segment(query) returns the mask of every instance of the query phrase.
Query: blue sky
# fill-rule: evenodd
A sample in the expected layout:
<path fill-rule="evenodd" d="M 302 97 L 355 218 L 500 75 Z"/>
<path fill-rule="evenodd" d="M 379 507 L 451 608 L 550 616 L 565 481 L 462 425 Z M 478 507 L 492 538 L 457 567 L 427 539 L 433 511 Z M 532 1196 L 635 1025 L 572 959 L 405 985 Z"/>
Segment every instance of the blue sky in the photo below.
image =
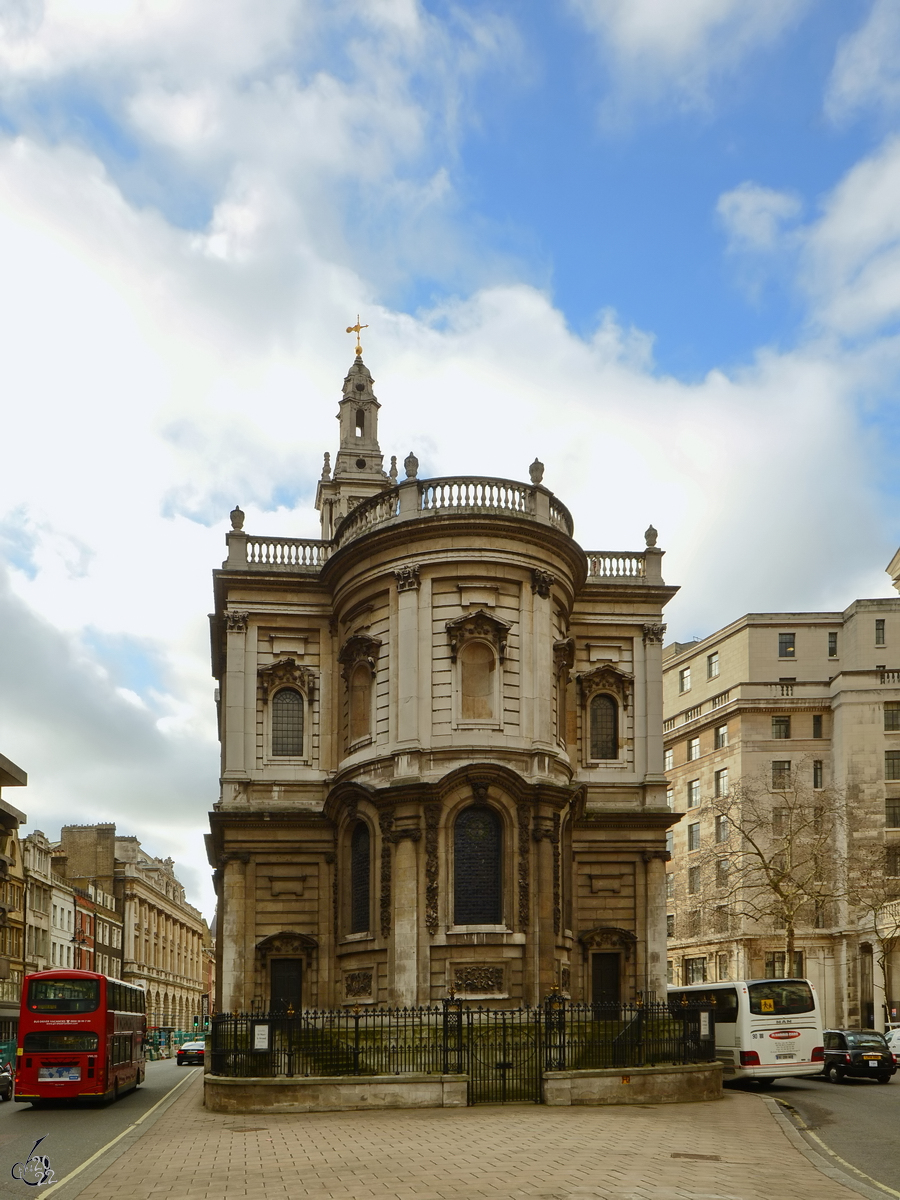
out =
<path fill-rule="evenodd" d="M 228 510 L 239 501 L 252 533 L 316 535 L 313 495 L 324 450 L 335 451 L 335 409 L 353 345 L 343 330 L 360 311 L 381 410 L 382 450 L 419 455 L 423 473 L 522 476 L 537 453 L 587 549 L 639 547 L 648 522 L 659 528 L 667 579 L 682 587 L 667 614 L 672 638 L 708 633 L 747 611 L 843 607 L 857 597 L 892 594 L 883 568 L 900 542 L 895 464 L 900 436 L 900 7 L 890 0 L 488 0 L 470 5 L 438 0 L 154 0 L 0 0 L 0 310 L 6 449 L 0 480 L 0 749 L 31 773 L 20 804 L 52 836 L 62 821 L 110 819 L 177 862 L 194 897 L 210 904 L 200 834 L 216 794 L 216 745 L 206 626 L 212 568 L 222 561 Z M 53 695 L 54 736 L 48 740 L 44 696 Z"/>

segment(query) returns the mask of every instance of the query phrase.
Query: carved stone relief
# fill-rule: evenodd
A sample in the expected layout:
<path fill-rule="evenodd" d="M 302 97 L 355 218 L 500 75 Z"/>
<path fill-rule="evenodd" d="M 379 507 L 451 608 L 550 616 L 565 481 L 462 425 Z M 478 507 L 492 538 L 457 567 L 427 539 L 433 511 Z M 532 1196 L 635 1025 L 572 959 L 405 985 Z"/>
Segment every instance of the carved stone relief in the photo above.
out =
<path fill-rule="evenodd" d="M 446 623 L 446 628 L 451 648 L 451 661 L 456 662 L 461 647 L 468 641 L 477 638 L 487 641 L 497 649 L 500 662 L 505 660 L 508 636 L 511 628 L 510 624 L 480 609 L 474 613 L 462 616 Z"/>
<path fill-rule="evenodd" d="M 595 692 L 600 691 L 612 692 L 620 697 L 624 708 L 628 708 L 632 699 L 634 682 L 632 676 L 608 664 L 581 674 L 578 678 L 581 686 L 583 698 L 587 701 Z"/>
<path fill-rule="evenodd" d="M 420 569 L 418 564 L 412 564 L 395 569 L 394 573 L 397 583 L 397 588 L 398 592 L 413 590 L 418 590 L 420 586 L 420 582 L 419 573 Z"/>
<path fill-rule="evenodd" d="M 304 957 L 308 964 L 318 947 L 316 939 L 307 935 L 291 931 L 283 931 L 276 934 L 271 935 L 258 943 L 256 947 L 257 956 L 264 959 L 274 956 Z"/>
<path fill-rule="evenodd" d="M 553 645 L 554 665 L 555 675 L 567 677 L 575 662 L 575 643 L 572 637 L 555 641 Z"/>
<path fill-rule="evenodd" d="M 247 631 L 248 626 L 249 612 L 233 611 L 225 612 L 226 630 L 230 633 L 243 633 Z"/>
<path fill-rule="evenodd" d="M 523 931 L 528 929 L 530 914 L 529 860 L 530 846 L 529 829 L 530 811 L 528 804 L 517 804 L 518 828 L 518 858 L 517 871 L 518 893 L 518 921 L 519 929 Z"/>
<path fill-rule="evenodd" d="M 365 998 L 371 998 L 373 993 L 373 970 L 359 970 L 345 973 L 344 978 L 344 991 L 346 999 Z"/>
<path fill-rule="evenodd" d="M 663 643 L 665 634 L 667 627 L 665 623 L 648 623 L 643 625 L 643 641 L 645 645 L 649 643 L 659 644 Z"/>
<path fill-rule="evenodd" d="M 342 677 L 348 686 L 351 672 L 358 662 L 366 662 L 374 675 L 377 669 L 377 663 L 381 640 L 365 634 L 356 634 L 347 639 L 339 653 L 338 660 L 342 666 Z"/>
<path fill-rule="evenodd" d="M 458 993 L 493 994 L 501 994 L 505 991 L 504 986 L 504 970 L 502 966 L 487 966 L 474 964 L 454 967 L 454 990 Z"/>
<path fill-rule="evenodd" d="M 532 592 L 537 594 L 540 598 L 549 598 L 551 588 L 556 581 L 556 577 L 551 573 L 545 570 L 535 567 L 532 571 Z"/>
<path fill-rule="evenodd" d="M 563 965 L 560 970 L 560 990 L 565 995 L 569 995 L 571 988 L 571 974 L 570 967 Z"/>
<path fill-rule="evenodd" d="M 394 808 L 389 808 L 379 812 L 378 817 L 382 840 L 381 851 L 380 892 L 380 924 L 382 937 L 388 937 L 391 929 L 391 895 L 392 857 L 391 845 L 393 840 Z"/>
<path fill-rule="evenodd" d="M 308 697 L 313 693 L 315 677 L 312 671 L 301 665 L 292 657 L 285 657 L 259 669 L 258 676 L 264 702 L 281 686 L 297 687 L 306 693 Z"/>
<path fill-rule="evenodd" d="M 586 954 L 590 950 L 623 950 L 626 961 L 630 958 L 637 941 L 636 934 L 632 931 L 616 927 L 599 926 L 578 934 L 579 940 Z"/>

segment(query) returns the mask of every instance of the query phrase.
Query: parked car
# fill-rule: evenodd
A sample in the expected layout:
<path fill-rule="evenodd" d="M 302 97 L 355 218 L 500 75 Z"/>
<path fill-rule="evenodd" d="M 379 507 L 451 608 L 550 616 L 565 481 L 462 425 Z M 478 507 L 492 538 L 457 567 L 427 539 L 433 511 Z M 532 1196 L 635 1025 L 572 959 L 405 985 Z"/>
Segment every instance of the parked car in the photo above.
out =
<path fill-rule="evenodd" d="M 900 1028 L 894 1028 L 887 1031 L 885 1035 L 886 1040 L 890 1049 L 895 1056 L 900 1055 Z"/>
<path fill-rule="evenodd" d="M 869 1078 L 881 1083 L 889 1083 L 897 1068 L 895 1058 L 884 1035 L 873 1031 L 826 1030 L 824 1034 L 824 1063 L 823 1072 L 833 1084 L 842 1082 L 847 1078 Z"/>
<path fill-rule="evenodd" d="M 205 1060 L 205 1041 L 191 1041 L 181 1046 L 177 1051 L 176 1057 L 178 1065 L 195 1064 L 203 1065 Z"/>
<path fill-rule="evenodd" d="M 7 1101 L 11 1100 L 13 1093 L 13 1070 L 10 1064 L 0 1067 L 0 1101 Z"/>

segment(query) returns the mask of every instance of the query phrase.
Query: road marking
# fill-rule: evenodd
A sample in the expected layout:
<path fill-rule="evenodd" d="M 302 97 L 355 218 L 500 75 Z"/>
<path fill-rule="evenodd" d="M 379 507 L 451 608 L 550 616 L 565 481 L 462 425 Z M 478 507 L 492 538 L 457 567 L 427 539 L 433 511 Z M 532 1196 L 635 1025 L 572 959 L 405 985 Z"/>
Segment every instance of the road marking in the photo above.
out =
<path fill-rule="evenodd" d="M 807 1137 L 814 1140 L 829 1156 L 876 1187 L 894 1197 L 900 1198 L 900 1192 L 877 1180 L 840 1156 L 835 1152 L 815 1133 L 808 1126 L 795 1108 L 783 1100 L 773 1097 L 776 1103 L 789 1110 L 792 1116 Z"/>
<path fill-rule="evenodd" d="M 42 1195 L 44 1197 L 48 1196 L 74 1178 L 128 1134 L 141 1124 L 158 1108 L 181 1087 L 195 1078 L 195 1073 L 191 1072 L 149 1109 L 142 1116 L 82 1163 L 48 1188 Z"/>

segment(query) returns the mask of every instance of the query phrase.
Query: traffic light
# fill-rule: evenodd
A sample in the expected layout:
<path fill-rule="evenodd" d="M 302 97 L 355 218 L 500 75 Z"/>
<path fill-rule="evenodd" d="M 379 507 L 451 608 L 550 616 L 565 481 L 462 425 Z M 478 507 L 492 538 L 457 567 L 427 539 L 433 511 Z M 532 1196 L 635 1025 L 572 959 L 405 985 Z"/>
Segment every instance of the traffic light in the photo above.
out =
<path fill-rule="evenodd" d="M 193 1026 L 195 1033 L 199 1028 L 199 1016 L 194 1014 L 193 1021 Z"/>

